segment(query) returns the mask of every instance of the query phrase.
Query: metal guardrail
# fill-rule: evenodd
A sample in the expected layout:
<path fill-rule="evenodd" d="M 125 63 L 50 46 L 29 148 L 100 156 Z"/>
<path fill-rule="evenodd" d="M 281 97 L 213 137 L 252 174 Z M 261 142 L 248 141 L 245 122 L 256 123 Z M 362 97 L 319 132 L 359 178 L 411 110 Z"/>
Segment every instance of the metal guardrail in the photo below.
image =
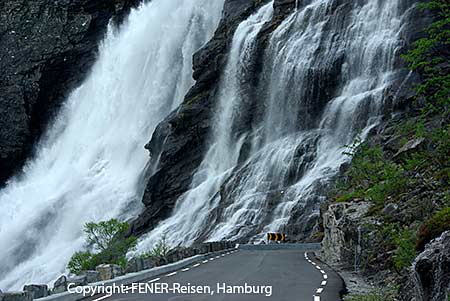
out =
<path fill-rule="evenodd" d="M 322 248 L 320 243 L 273 243 L 271 244 L 249 244 L 239 245 L 239 249 L 244 250 L 291 250 L 312 251 L 318 251 Z"/>

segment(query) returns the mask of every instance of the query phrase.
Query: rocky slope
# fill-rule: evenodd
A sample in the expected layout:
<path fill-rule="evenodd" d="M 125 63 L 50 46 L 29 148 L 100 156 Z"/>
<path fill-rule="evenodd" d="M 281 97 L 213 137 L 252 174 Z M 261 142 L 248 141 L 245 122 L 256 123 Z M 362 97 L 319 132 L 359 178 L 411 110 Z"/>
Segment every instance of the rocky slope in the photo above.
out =
<path fill-rule="evenodd" d="M 372 150 L 380 149 L 381 158 L 384 162 L 379 169 L 367 162 L 373 162 L 371 152 L 364 150 L 361 157 L 357 155 L 349 169 L 344 174 L 344 181 L 356 174 L 350 171 L 361 164 L 360 158 L 364 157 L 365 167 L 373 176 L 380 172 L 389 174 L 378 179 L 358 179 L 360 186 L 352 186 L 351 192 L 341 193 L 343 188 L 338 188 L 337 198 L 333 192 L 329 204 L 323 205 L 321 211 L 321 221 L 324 238 L 322 242 L 323 250 L 322 256 L 325 261 L 340 270 L 349 282 L 350 291 L 356 294 L 377 296 L 383 300 L 446 300 L 450 293 L 449 271 L 447 262 L 450 255 L 448 244 L 448 232 L 440 233 L 450 229 L 450 213 L 449 176 L 448 171 L 449 163 L 448 144 L 450 132 L 448 114 L 428 116 L 424 123 L 420 114 L 409 111 L 387 121 L 369 141 Z M 418 128 L 424 137 L 416 137 Z"/>
<path fill-rule="evenodd" d="M 15 0 L 6 0 L 0 2 L 0 43 L 2 47 L 0 54 L 0 108 L 1 115 L 0 122 L 0 185 L 21 168 L 26 158 L 31 155 L 33 146 L 67 94 L 83 80 L 95 59 L 99 41 L 103 36 L 111 19 L 119 24 L 130 8 L 138 4 L 141 0 L 116 0 L 112 1 L 90 0 L 75 1 L 67 0 L 59 1 L 41 0 L 37 1 Z"/>
<path fill-rule="evenodd" d="M 450 296 L 449 264 L 450 250 L 449 246 L 450 214 L 450 144 L 450 86 L 449 82 L 450 64 L 448 21 L 450 11 L 446 1 L 434 1 L 431 10 L 421 11 L 423 15 L 433 12 L 437 19 L 427 18 L 434 30 L 422 31 L 423 36 L 405 57 L 409 67 L 416 72 L 419 87 L 401 101 L 401 110 L 378 126 L 368 141 L 352 149 L 353 161 L 346 169 L 334 192 L 330 194 L 330 202 L 322 207 L 321 214 L 323 229 L 323 259 L 338 268 L 350 281 L 372 284 L 364 292 L 350 284 L 353 295 L 349 300 L 365 300 L 369 298 L 384 300 L 447 300 Z M 433 47 L 422 47 L 427 43 Z"/>

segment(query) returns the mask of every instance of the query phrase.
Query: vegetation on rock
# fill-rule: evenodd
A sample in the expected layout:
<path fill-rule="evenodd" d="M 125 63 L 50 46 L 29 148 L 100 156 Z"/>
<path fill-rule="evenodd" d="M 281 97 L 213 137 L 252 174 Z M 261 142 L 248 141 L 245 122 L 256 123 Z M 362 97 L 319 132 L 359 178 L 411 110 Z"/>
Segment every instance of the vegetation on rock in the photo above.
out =
<path fill-rule="evenodd" d="M 167 260 L 167 255 L 170 250 L 170 247 L 167 241 L 167 236 L 164 234 L 152 249 L 148 252 L 141 254 L 141 257 L 146 258 L 154 258 L 158 260 L 163 260 L 163 261 Z"/>
<path fill-rule="evenodd" d="M 410 69 L 417 72 L 423 76 L 423 80 L 417 87 L 417 97 L 426 97 L 427 103 L 425 110 L 436 112 L 438 109 L 443 108 L 448 112 L 449 109 L 450 81 L 449 65 L 448 60 L 450 56 L 450 3 L 446 0 L 433 0 L 426 2 L 420 4 L 421 8 L 431 10 L 437 17 L 435 22 L 426 30 L 427 36 L 416 41 L 413 48 L 409 50 L 407 54 L 403 56 Z"/>
<path fill-rule="evenodd" d="M 424 249 L 425 245 L 433 239 L 437 237 L 445 231 L 450 230 L 450 207 L 446 207 L 437 213 L 424 224 L 420 232 L 418 242 L 417 240 L 416 249 L 420 251 Z"/>
<path fill-rule="evenodd" d="M 369 225 L 363 225 L 367 230 L 364 235 L 371 245 L 364 252 L 364 268 L 373 275 L 383 270 L 388 273 L 392 270 L 398 274 L 386 278 L 386 272 L 380 278 L 380 282 L 385 284 L 393 279 L 401 284 L 409 272 L 409 267 L 419 252 L 423 251 L 426 244 L 450 228 L 450 81 L 450 3 L 446 0 L 434 0 L 420 4 L 423 9 L 432 10 L 436 18 L 426 32 L 426 36 L 416 41 L 413 46 L 403 57 L 409 68 L 420 75 L 422 79 L 416 88 L 415 96 L 411 101 L 412 109 L 400 118 L 388 121 L 380 132 L 365 143 L 358 139 L 353 144 L 347 147 L 347 154 L 352 156 L 352 161 L 331 196 L 336 202 L 361 201 L 368 201 L 373 204 L 367 215 L 373 222 Z M 352 296 L 346 300 L 384 300 L 377 293 L 365 296 Z"/>
<path fill-rule="evenodd" d="M 68 268 L 71 273 L 78 274 L 85 270 L 94 270 L 99 264 L 117 264 L 123 267 L 127 265 L 126 253 L 135 248 L 137 241 L 136 237 L 127 237 L 125 236 L 129 229 L 129 224 L 125 222 L 120 222 L 114 218 L 108 221 L 102 221 L 98 223 L 90 222 L 85 224 L 84 231 L 86 235 L 86 244 L 94 251 L 79 251 L 74 254 L 68 264 Z"/>

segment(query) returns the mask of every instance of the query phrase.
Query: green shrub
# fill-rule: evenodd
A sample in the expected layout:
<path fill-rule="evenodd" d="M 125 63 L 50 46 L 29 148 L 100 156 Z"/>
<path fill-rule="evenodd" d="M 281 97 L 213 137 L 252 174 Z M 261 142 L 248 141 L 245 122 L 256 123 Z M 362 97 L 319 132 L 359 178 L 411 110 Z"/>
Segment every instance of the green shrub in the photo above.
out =
<path fill-rule="evenodd" d="M 87 235 L 87 243 L 92 246 L 98 251 L 108 253 L 113 256 L 122 254 L 136 245 L 136 237 L 130 237 L 126 238 L 125 236 L 129 229 L 130 225 L 125 222 L 120 222 L 114 218 L 108 221 L 101 221 L 97 223 L 90 222 L 85 225 L 84 231 Z"/>
<path fill-rule="evenodd" d="M 73 274 L 78 274 L 83 270 L 91 270 L 100 264 L 108 263 L 109 264 L 117 264 L 125 267 L 127 263 L 126 256 L 127 252 L 135 248 L 137 241 L 135 236 L 127 237 L 125 236 L 129 229 L 129 224 L 125 222 L 123 223 L 115 219 L 108 220 L 97 223 L 90 222 L 85 225 L 84 231 L 87 236 L 86 239 L 87 245 L 91 247 L 97 253 L 92 253 L 88 251 L 84 252 L 77 252 L 73 255 L 68 264 L 68 268 Z"/>
<path fill-rule="evenodd" d="M 394 243 L 397 248 L 393 258 L 394 265 L 399 272 L 400 272 L 410 267 L 417 253 L 416 254 L 415 246 L 417 238 L 415 233 L 413 231 L 406 229 L 401 229 L 398 233 L 394 234 Z"/>
<path fill-rule="evenodd" d="M 167 241 L 167 236 L 164 234 L 152 249 L 148 252 L 142 254 L 141 257 L 150 257 L 165 260 L 170 249 L 170 247 Z"/>
<path fill-rule="evenodd" d="M 72 273 L 77 274 L 84 270 L 91 270 L 96 267 L 94 266 L 93 265 L 92 256 L 91 252 L 87 251 L 86 252 L 80 251 L 74 254 L 71 258 L 68 264 L 68 268 Z"/>
<path fill-rule="evenodd" d="M 433 15 L 437 16 L 436 21 L 426 30 L 426 36 L 416 41 L 411 49 L 403 57 L 407 63 L 410 69 L 423 75 L 424 80 L 417 87 L 417 96 L 426 96 L 428 105 L 424 110 L 425 112 L 442 113 L 448 112 L 448 108 L 450 96 L 450 75 L 446 69 L 445 64 L 448 60 L 448 49 L 450 49 L 450 5 L 448 0 L 432 0 L 421 4 L 421 7 L 432 11 Z"/>
<path fill-rule="evenodd" d="M 374 202 L 374 208 L 378 211 L 382 208 L 386 199 L 391 196 L 401 193 L 405 188 L 407 179 L 403 176 L 404 170 L 402 166 L 386 159 L 380 146 L 370 146 L 366 143 L 359 143 L 358 138 L 353 145 L 347 146 L 349 150 L 346 155 L 352 156 L 352 162 L 350 167 L 346 174 L 344 182 L 338 183 L 339 191 L 335 196 L 337 202 L 343 202 L 348 201 L 354 198 L 362 198 Z"/>
<path fill-rule="evenodd" d="M 336 198 L 336 202 L 345 202 L 350 201 L 356 198 L 362 197 L 364 194 L 364 192 L 362 191 L 354 191 L 352 192 L 346 193 Z"/>
<path fill-rule="evenodd" d="M 438 212 L 423 225 L 421 230 L 419 234 L 419 238 L 416 245 L 416 249 L 419 251 L 422 251 L 427 243 L 433 239 L 438 237 L 441 233 L 445 231 L 450 230 L 450 207 L 447 207 L 442 210 Z"/>

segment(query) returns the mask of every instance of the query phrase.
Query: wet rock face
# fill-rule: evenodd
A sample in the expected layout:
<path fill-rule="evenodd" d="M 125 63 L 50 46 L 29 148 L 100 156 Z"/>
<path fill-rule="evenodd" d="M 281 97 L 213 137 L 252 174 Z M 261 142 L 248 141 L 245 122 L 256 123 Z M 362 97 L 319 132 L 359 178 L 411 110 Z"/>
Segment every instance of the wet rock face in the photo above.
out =
<path fill-rule="evenodd" d="M 209 146 L 212 113 L 216 105 L 215 101 L 219 78 L 223 71 L 234 32 L 240 22 L 267 2 L 258 0 L 226 0 L 221 22 L 212 40 L 194 55 L 194 77 L 196 84 L 189 92 L 180 108 L 165 119 L 157 128 L 147 146 L 153 160 L 153 164 L 143 199 L 145 210 L 133 224 L 132 232 L 137 235 L 151 230 L 162 220 L 170 215 L 178 198 L 189 189 L 194 173 L 201 162 L 205 151 Z M 264 55 L 268 45 L 268 39 L 277 26 L 296 9 L 310 4 L 312 0 L 274 0 L 274 17 L 262 29 L 257 39 L 255 52 L 242 85 L 248 95 L 249 101 L 244 100 L 238 120 L 233 126 L 232 132 L 238 135 L 247 131 L 262 116 L 263 104 L 260 100 L 260 95 L 254 95 L 256 88 L 261 81 Z M 310 82 L 318 83 L 307 97 L 299 97 L 313 100 L 307 106 L 307 111 L 299 114 L 310 127 L 314 124 L 311 120 L 320 115 L 326 103 L 338 88 L 338 85 L 343 56 L 338 55 L 324 65 L 323 69 L 311 74 Z M 304 240 L 317 228 L 317 214 L 311 218 L 311 213 L 317 211 L 318 204 L 324 200 L 311 199 L 306 206 L 295 207 L 289 221 L 288 230 L 295 239 Z M 414 9 L 407 15 L 401 35 L 404 39 L 405 49 L 423 28 L 427 21 L 426 16 L 418 17 Z M 347 0 L 333 0 L 329 10 L 332 22 L 328 26 L 339 24 L 344 29 L 352 2 Z M 410 96 L 409 92 L 412 84 L 408 82 L 401 85 L 402 92 L 395 94 L 396 102 Z M 244 143 L 239 162 L 244 162 L 248 157 L 248 143 Z M 214 224 L 219 212 L 211 212 L 209 225 Z M 223 185 L 223 191 L 228 192 L 233 191 L 231 180 L 228 185 Z M 223 200 L 232 198 L 222 195 Z M 236 173 L 234 178 L 239 179 L 240 175 Z M 256 229 L 250 235 L 257 233 Z M 402 64 L 401 60 L 396 64 Z"/>
<path fill-rule="evenodd" d="M 425 250 L 417 257 L 413 265 L 413 272 L 411 276 L 411 282 L 413 283 L 415 296 L 416 300 L 429 300 L 431 301 L 446 300 L 450 297 L 450 231 L 448 231 L 443 233 L 440 237 L 434 240 L 426 246 Z"/>
<path fill-rule="evenodd" d="M 159 124 L 154 133 L 151 140 L 146 147 L 149 151 L 154 164 L 158 162 L 157 171 L 150 175 L 143 198 L 143 202 L 146 207 L 144 211 L 133 223 L 132 232 L 137 235 L 144 233 L 154 228 L 158 222 L 168 217 L 172 211 L 176 201 L 181 194 L 188 190 L 193 176 L 202 159 L 207 146 L 207 138 L 212 124 L 211 117 L 215 106 L 214 102 L 218 87 L 219 77 L 226 64 L 226 55 L 231 44 L 234 32 L 240 23 L 266 2 L 260 1 L 236 0 L 227 0 L 224 5 L 222 18 L 213 38 L 201 49 L 194 55 L 193 64 L 194 71 L 193 76 L 196 82 L 186 96 L 182 105 Z"/>
<path fill-rule="evenodd" d="M 116 23 L 120 23 L 130 8 L 140 2 L 140 0 L 116 0 L 112 1 L 90 0 L 75 1 L 65 0 L 58 1 L 44 0 L 29 1 L 25 0 L 5 0 L 0 2 L 0 43 L 3 47 L 0 51 L 0 110 L 0 122 L 0 185 L 22 166 L 25 159 L 30 155 L 33 144 L 39 137 L 65 98 L 85 77 L 95 59 L 99 40 L 104 36 L 109 21 L 113 18 Z"/>

